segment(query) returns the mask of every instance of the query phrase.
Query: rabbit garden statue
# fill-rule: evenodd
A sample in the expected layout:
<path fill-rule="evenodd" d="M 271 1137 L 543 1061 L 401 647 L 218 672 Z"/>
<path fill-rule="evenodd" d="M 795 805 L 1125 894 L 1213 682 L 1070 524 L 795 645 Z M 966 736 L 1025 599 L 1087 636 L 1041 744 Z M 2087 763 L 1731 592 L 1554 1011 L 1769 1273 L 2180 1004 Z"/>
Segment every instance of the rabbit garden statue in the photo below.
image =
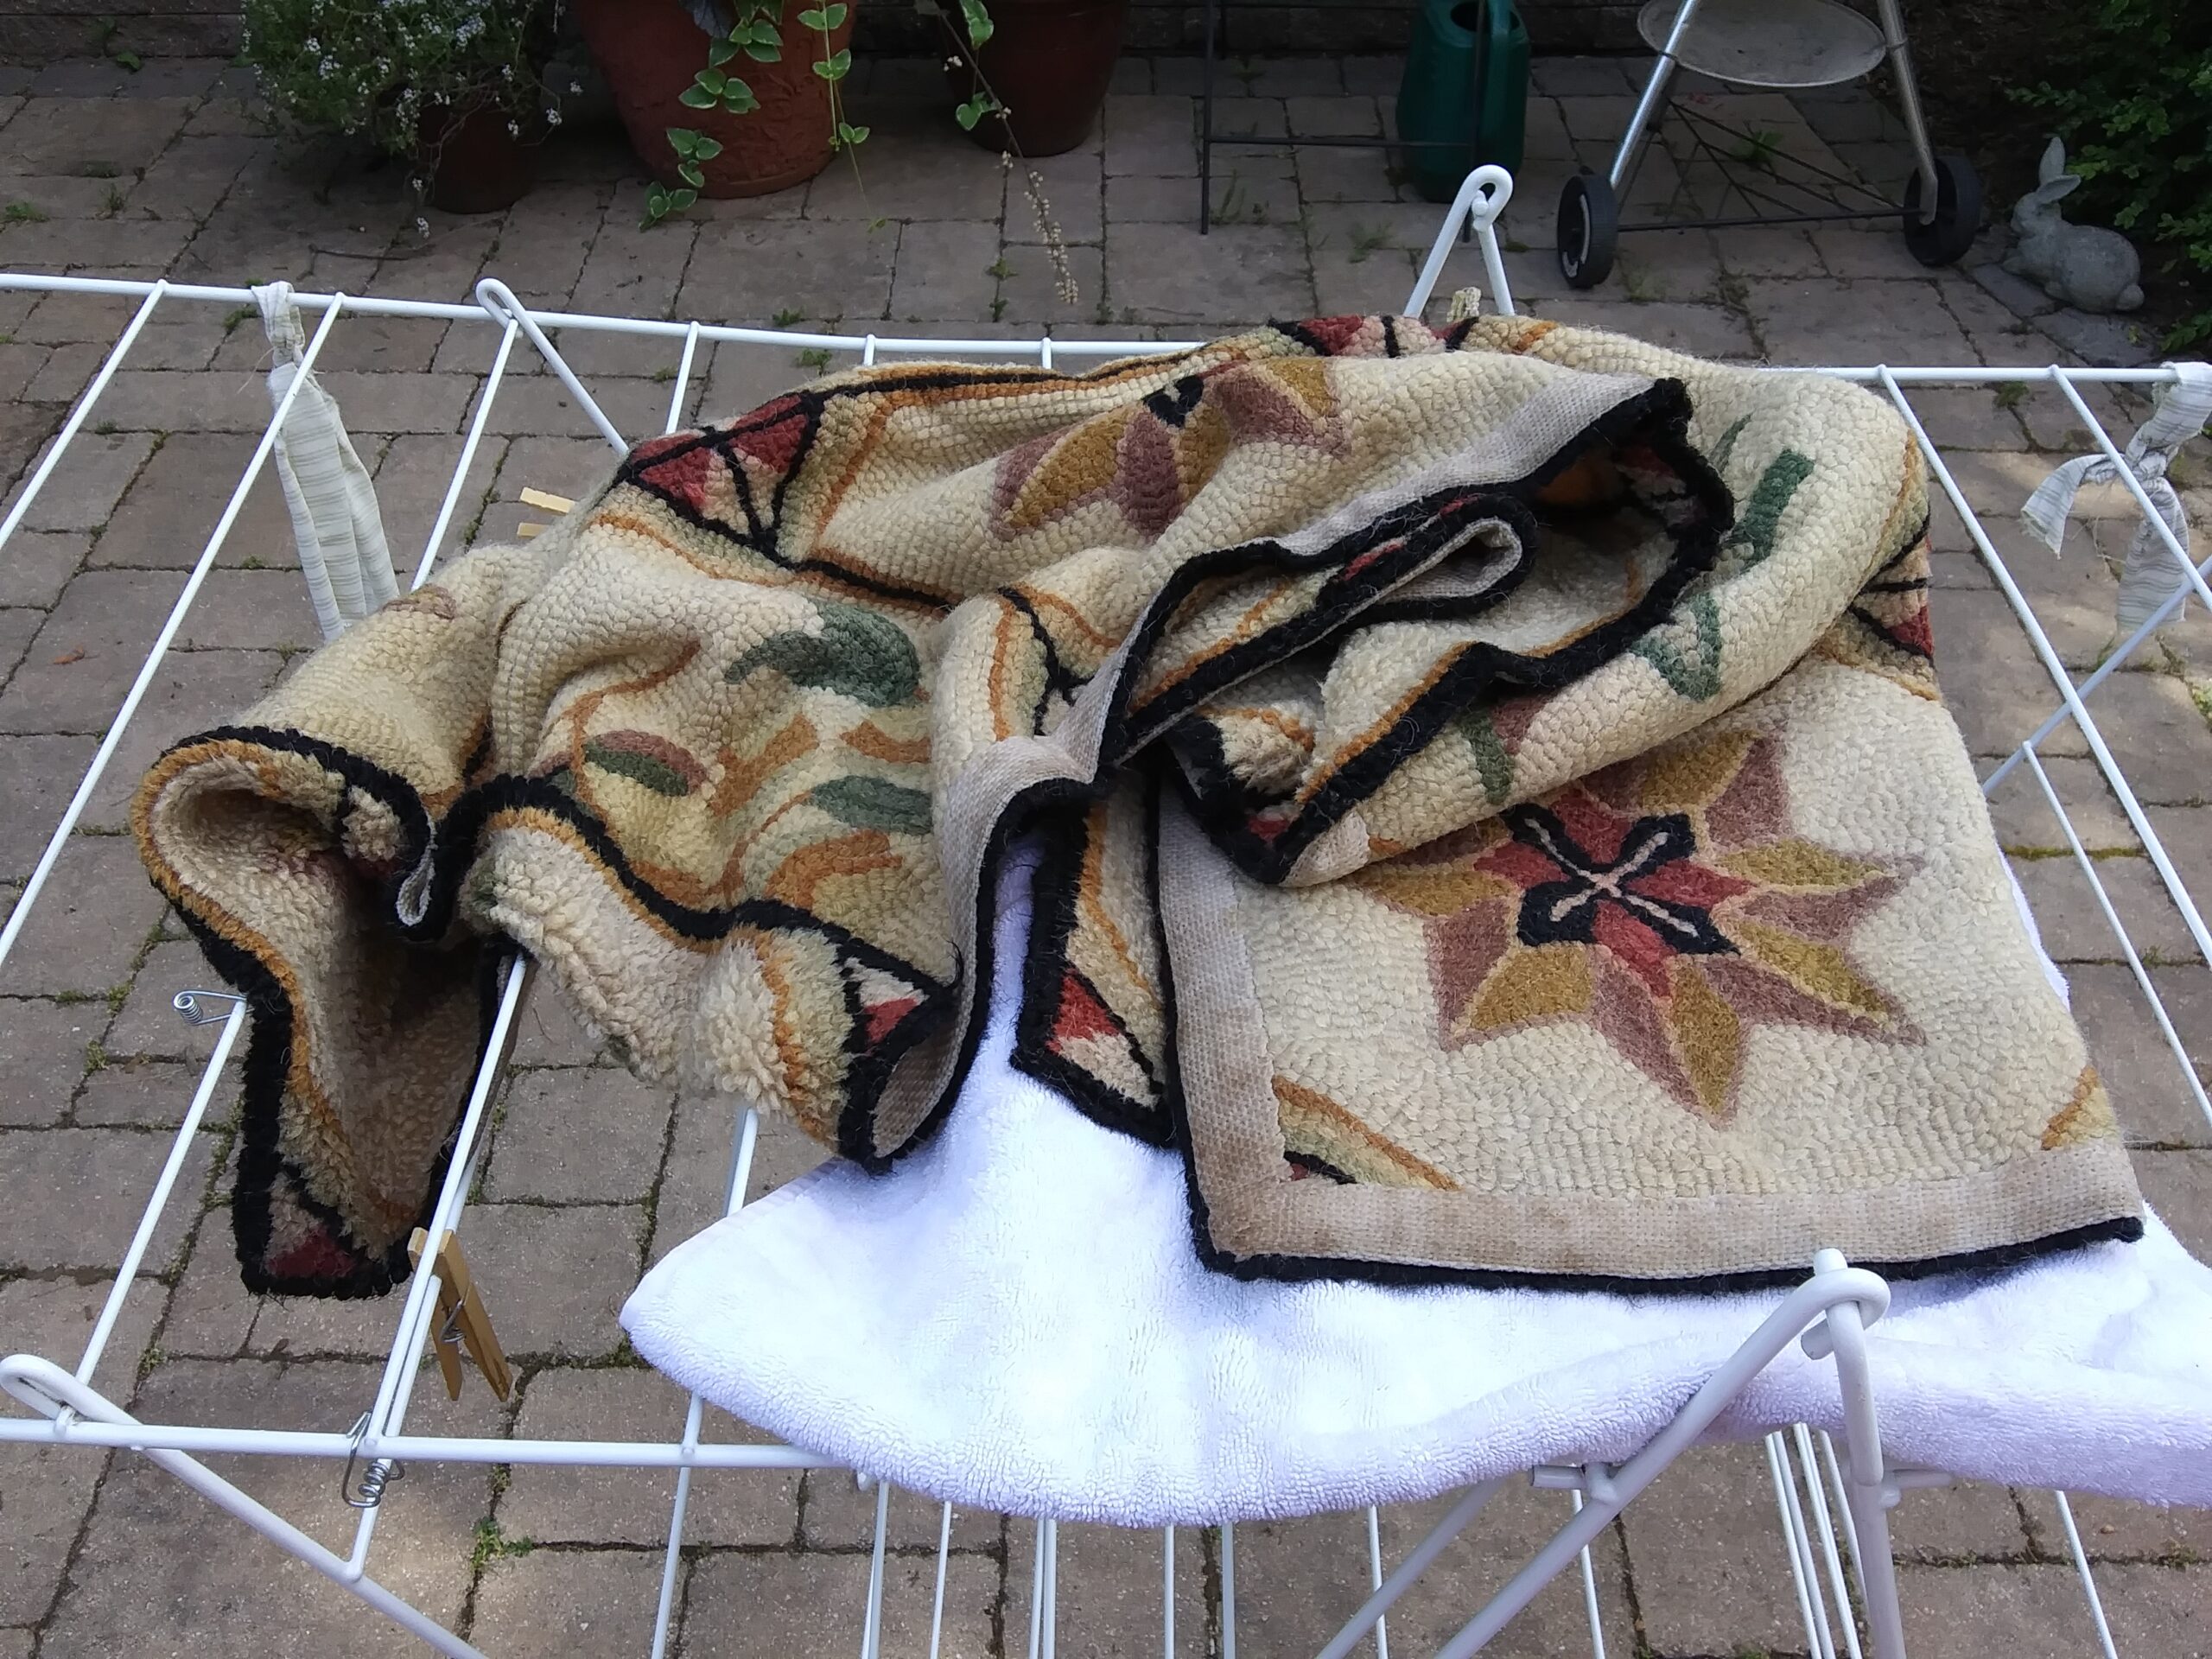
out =
<path fill-rule="evenodd" d="M 2017 201 L 2011 218 L 2017 242 L 2003 269 L 2039 284 L 2050 297 L 2089 313 L 2135 311 L 2143 303 L 2139 253 L 2125 236 L 2111 229 L 2069 225 L 2061 216 L 2058 203 L 2081 183 L 2080 176 L 2065 172 L 2063 142 L 2053 137 L 2040 161 L 2038 186 Z"/>

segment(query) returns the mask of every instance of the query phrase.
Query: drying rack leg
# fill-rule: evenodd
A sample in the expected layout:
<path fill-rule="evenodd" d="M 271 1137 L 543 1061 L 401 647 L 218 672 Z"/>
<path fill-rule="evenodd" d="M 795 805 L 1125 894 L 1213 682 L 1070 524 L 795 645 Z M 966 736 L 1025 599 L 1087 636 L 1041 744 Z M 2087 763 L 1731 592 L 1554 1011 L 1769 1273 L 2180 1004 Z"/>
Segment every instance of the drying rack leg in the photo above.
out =
<path fill-rule="evenodd" d="M 1055 1659 L 1057 1636 L 1057 1522 L 1041 1518 L 1036 1522 L 1031 1586 L 1028 1659 Z"/>
<path fill-rule="evenodd" d="M 1878 1275 L 1847 1265 L 1840 1253 L 1824 1250 L 1815 1257 L 1814 1274 L 1785 1299 L 1650 1442 L 1623 1465 L 1538 1467 L 1529 1478 L 1540 1488 L 1576 1491 L 1585 1497 L 1572 1517 L 1442 1649 L 1436 1659 L 1469 1659 L 1503 1630 L 1554 1577 L 1580 1558 L 1602 1530 L 1673 1461 L 1696 1441 L 1754 1378 L 1795 1340 L 1815 1360 L 1835 1355 L 1849 1459 L 1846 1486 L 1875 1659 L 1904 1659 L 1885 1512 L 1897 1500 L 1898 1479 L 1884 1469 L 1863 1332 L 1888 1308 L 1889 1287 Z M 1322 1650 L 1317 1659 L 1344 1659 L 1386 1611 L 1504 1484 L 1502 1477 L 1472 1486 Z"/>
<path fill-rule="evenodd" d="M 1234 1523 L 1224 1522 L 1219 1529 L 1219 1554 L 1221 1617 L 1220 1659 L 1236 1659 L 1236 1598 Z"/>
<path fill-rule="evenodd" d="M 694 1468 L 688 1459 L 696 1457 L 702 1427 L 703 1397 L 695 1392 L 690 1395 L 681 1447 L 687 1460 L 677 1471 L 650 1659 L 664 1659 L 670 1637 Z M 757 1111 L 748 1105 L 737 1114 L 725 1185 L 724 1216 L 734 1214 L 744 1203 L 757 1144 L 759 1123 Z"/>
<path fill-rule="evenodd" d="M 148 1446 L 141 1453 L 209 1502 L 241 1522 L 449 1659 L 486 1659 L 481 1653 L 407 1601 L 359 1570 L 264 1504 L 187 1453 Z M 33 1356 L 17 1355 L 0 1362 L 0 1386 L 22 1402 L 52 1419 L 68 1410 L 86 1421 L 131 1426 L 137 1421 L 105 1397 L 49 1362 Z"/>

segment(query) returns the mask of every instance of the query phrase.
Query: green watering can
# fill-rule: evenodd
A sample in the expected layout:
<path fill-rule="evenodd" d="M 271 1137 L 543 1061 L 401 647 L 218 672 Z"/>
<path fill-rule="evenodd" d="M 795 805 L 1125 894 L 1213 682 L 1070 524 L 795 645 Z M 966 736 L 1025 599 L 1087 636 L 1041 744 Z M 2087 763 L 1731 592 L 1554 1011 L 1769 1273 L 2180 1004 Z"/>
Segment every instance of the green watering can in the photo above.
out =
<path fill-rule="evenodd" d="M 1433 201 L 1450 201 L 1467 173 L 1478 165 L 1497 164 L 1517 173 L 1522 163 L 1530 48 L 1528 32 L 1511 0 L 1421 0 L 1414 21 L 1397 105 L 1399 137 L 1408 142 L 1404 162 L 1422 196 Z"/>

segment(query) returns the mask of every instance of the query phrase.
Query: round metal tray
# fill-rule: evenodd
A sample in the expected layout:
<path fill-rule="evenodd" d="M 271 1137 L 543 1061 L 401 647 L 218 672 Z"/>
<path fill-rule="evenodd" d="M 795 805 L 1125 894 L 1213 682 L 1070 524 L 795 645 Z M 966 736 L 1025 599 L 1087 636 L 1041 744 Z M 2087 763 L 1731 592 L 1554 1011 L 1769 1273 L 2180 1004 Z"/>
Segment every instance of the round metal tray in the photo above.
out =
<path fill-rule="evenodd" d="M 1835 0 L 1697 0 L 1696 9 L 1675 50 L 1676 60 L 1684 67 L 1733 84 L 1781 89 L 1803 88 L 1842 83 L 1864 76 L 1882 60 L 1886 47 L 1876 24 Z M 1685 0 L 1649 0 L 1637 16 L 1638 31 L 1655 52 L 1662 51 Z"/>

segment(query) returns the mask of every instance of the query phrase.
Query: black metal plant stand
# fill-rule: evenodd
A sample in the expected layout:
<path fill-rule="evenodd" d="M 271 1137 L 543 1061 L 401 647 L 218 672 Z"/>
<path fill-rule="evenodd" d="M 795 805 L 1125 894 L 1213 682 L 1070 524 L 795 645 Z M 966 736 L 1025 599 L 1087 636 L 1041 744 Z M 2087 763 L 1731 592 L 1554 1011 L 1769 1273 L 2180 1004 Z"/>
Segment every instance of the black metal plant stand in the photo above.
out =
<path fill-rule="evenodd" d="M 1291 134 L 1281 137 L 1220 134 L 1215 127 L 1215 92 L 1219 22 L 1226 0 L 1204 0 L 1199 160 L 1199 228 L 1203 235 L 1211 230 L 1211 155 L 1216 147 L 1268 149 L 1315 147 L 1382 149 L 1465 149 L 1464 140 L 1408 140 L 1382 137 Z M 1460 239 L 1468 239 L 1464 226 Z"/>

